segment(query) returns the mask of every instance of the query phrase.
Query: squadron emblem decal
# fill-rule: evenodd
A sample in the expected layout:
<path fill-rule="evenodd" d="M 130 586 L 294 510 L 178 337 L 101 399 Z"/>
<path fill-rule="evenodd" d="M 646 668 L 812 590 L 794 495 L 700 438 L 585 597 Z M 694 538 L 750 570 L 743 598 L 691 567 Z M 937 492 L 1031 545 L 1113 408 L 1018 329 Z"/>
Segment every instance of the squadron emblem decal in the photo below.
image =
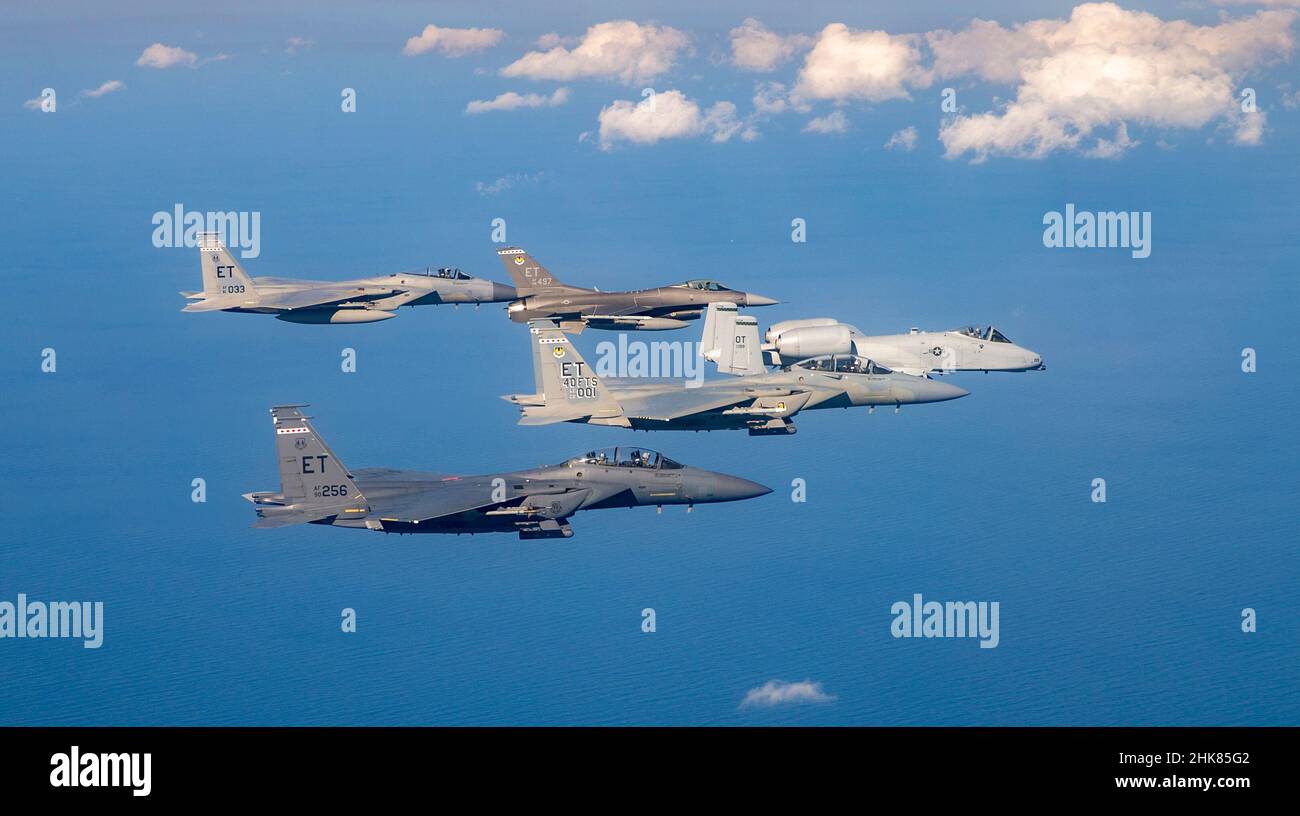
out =
<path fill-rule="evenodd" d="M 553 356 L 558 359 L 564 357 L 566 352 L 564 347 L 558 345 L 553 348 Z"/>
<path fill-rule="evenodd" d="M 517 265 L 522 265 L 525 263 L 525 259 L 521 256 L 516 256 L 513 262 Z"/>

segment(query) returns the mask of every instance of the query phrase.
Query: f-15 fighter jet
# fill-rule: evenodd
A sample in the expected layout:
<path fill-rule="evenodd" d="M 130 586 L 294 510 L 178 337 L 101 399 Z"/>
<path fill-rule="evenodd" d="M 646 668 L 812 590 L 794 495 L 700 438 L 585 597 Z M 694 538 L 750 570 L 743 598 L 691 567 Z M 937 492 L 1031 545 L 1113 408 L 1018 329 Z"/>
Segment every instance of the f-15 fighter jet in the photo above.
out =
<path fill-rule="evenodd" d="M 508 247 L 497 251 L 514 283 L 519 297 L 507 307 L 511 320 L 520 323 L 542 318 L 554 319 L 564 331 L 579 333 L 586 328 L 610 330 L 669 330 L 685 327 L 686 321 L 698 319 L 710 302 L 720 302 L 752 307 L 777 304 L 776 300 L 760 295 L 730 289 L 715 281 L 702 279 L 642 290 L 605 292 L 563 284 L 522 248 Z"/>
<path fill-rule="evenodd" d="M 243 496 L 255 505 L 258 518 L 253 527 L 270 528 L 309 523 L 393 533 L 464 533 L 517 532 L 522 539 L 572 537 L 569 517 L 580 510 L 725 502 L 753 498 L 772 492 L 767 487 L 739 477 L 685 466 L 655 451 L 638 447 L 624 446 L 589 452 L 549 467 L 474 476 L 453 476 L 383 468 L 350 470 L 332 452 L 297 405 L 271 408 L 281 484 L 278 492 L 250 492 Z"/>
<path fill-rule="evenodd" d="M 269 314 L 288 322 L 314 324 L 350 324 L 382 321 L 396 316 L 395 309 L 401 306 L 502 302 L 514 300 L 517 295 L 513 287 L 472 277 L 456 269 L 440 269 L 435 272 L 404 272 L 347 281 L 319 281 L 249 276 L 222 243 L 217 234 L 205 233 L 200 236 L 199 246 L 204 287 L 202 291 L 180 293 L 193 302 L 182 308 L 184 312 L 224 311 Z"/>
<path fill-rule="evenodd" d="M 757 361 L 749 374 L 732 378 L 702 381 L 638 378 L 603 379 L 580 355 L 565 333 L 548 320 L 530 321 L 536 393 L 503 396 L 522 410 L 519 424 L 531 426 L 573 422 L 647 430 L 748 430 L 751 435 L 785 435 L 797 432 L 792 418 L 802 410 L 882 405 L 887 406 L 945 401 L 968 395 L 962 388 L 925 378 L 899 374 L 866 358 L 851 355 L 814 360 L 768 373 Z M 736 356 L 758 353 L 757 323 L 752 316 L 740 317 L 725 353 Z M 709 310 L 735 310 L 735 304 L 714 304 Z"/>

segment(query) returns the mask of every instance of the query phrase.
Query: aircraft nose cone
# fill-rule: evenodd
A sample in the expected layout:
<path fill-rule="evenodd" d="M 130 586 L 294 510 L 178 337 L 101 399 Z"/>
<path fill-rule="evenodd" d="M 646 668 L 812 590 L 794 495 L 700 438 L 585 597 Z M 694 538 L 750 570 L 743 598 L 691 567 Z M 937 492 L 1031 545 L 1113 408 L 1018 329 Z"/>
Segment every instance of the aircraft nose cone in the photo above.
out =
<path fill-rule="evenodd" d="M 774 305 L 778 305 L 780 301 L 760 295 L 752 293 L 745 293 L 745 305 L 751 307 Z"/>
<path fill-rule="evenodd" d="M 773 490 L 761 484 L 735 476 L 725 476 L 718 488 L 717 492 L 721 501 L 731 501 L 748 499 L 770 494 Z"/>
<path fill-rule="evenodd" d="M 515 300 L 518 296 L 516 290 L 513 286 L 492 282 L 491 289 L 492 302 L 502 302 Z"/>
<path fill-rule="evenodd" d="M 697 502 L 724 502 L 751 499 L 771 493 L 771 489 L 761 484 L 739 477 L 718 473 L 710 473 L 701 480 L 700 491 L 689 491 L 694 494 L 691 498 Z"/>
<path fill-rule="evenodd" d="M 952 384 L 935 380 L 927 380 L 919 387 L 914 389 L 918 402 L 938 402 L 956 399 L 969 395 L 969 391 Z"/>

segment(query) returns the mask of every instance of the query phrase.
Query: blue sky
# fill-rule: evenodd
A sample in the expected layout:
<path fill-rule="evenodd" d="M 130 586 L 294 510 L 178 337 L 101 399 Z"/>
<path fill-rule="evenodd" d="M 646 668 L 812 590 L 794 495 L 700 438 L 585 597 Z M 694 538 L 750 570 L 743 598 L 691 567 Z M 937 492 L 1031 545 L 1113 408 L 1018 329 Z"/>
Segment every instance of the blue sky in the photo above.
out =
<path fill-rule="evenodd" d="M 746 4 L 400 4 L 363 10 L 345 3 L 188 5 L 131 3 L 10 5 L 0 23 L 1 236 L 7 249 L 3 420 L 10 454 L 0 594 L 104 600 L 105 646 L 0 641 L 23 686 L 0 701 L 0 722 L 123 723 L 1297 723 L 1294 378 L 1287 365 L 1294 319 L 1300 116 L 1292 8 L 1186 2 L 1076 8 L 1072 3 Z M 312 328 L 244 315 L 178 313 L 200 276 L 194 250 L 152 246 L 152 215 L 185 208 L 261 212 L 261 255 L 243 262 L 250 274 L 336 278 L 442 264 L 502 280 L 490 234 L 493 219 L 564 281 L 613 289 L 706 276 L 781 299 L 759 321 L 831 315 L 875 334 L 989 321 L 1045 357 L 1046 374 L 959 377 L 970 398 L 901 413 L 818 412 L 790 440 L 695 434 L 636 435 L 589 427 L 517 428 L 515 409 L 497 398 L 530 385 L 526 340 L 496 307 L 412 310 L 380 325 Z M 633 442 L 777 488 L 763 500 L 684 513 L 615 511 L 577 516 L 574 540 L 539 547 L 510 538 L 403 539 L 306 527 L 254 532 L 243 492 L 274 487 L 267 406 L 310 401 L 321 431 L 347 463 L 472 473 L 551 462 L 590 447 Z M 1000 601 L 1001 645 L 891 639 L 889 606 L 918 592 L 935 599 Z M 1043 218 L 1065 208 L 1151 212 L 1153 253 L 1043 247 Z M 765 706 L 740 704 L 775 680 L 809 683 Z M 58 95 L 54 114 L 25 105 L 48 87 Z M 337 631 L 343 606 L 360 613 L 355 637 Z M 40 373 L 40 349 L 58 350 L 58 373 Z M 659 632 L 640 632 L 640 609 L 658 610 Z M 189 502 L 193 477 L 208 480 L 208 503 Z M 1244 607 L 1259 610 L 1259 632 L 1239 631 Z M 788 501 L 793 478 L 810 484 L 807 504 Z M 1108 503 L 1090 502 L 1092 478 L 1107 478 Z M 806 219 L 808 242 L 790 242 L 791 219 Z M 356 374 L 339 371 L 343 347 L 358 353 Z M 356 113 L 340 110 L 342 89 L 356 90 Z M 1241 372 L 1246 347 L 1258 352 L 1258 371 Z"/>

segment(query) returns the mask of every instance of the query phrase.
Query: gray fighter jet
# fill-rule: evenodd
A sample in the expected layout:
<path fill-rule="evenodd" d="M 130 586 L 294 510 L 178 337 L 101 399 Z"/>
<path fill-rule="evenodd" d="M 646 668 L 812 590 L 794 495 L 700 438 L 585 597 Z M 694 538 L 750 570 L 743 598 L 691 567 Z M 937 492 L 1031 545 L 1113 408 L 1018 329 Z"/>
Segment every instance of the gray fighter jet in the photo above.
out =
<path fill-rule="evenodd" d="M 855 327 L 829 318 L 813 318 L 779 322 L 768 328 L 761 348 L 771 365 L 789 365 L 814 356 L 852 353 L 867 357 L 904 373 L 923 375 L 949 373 L 959 371 L 991 371 L 1020 372 L 1046 370 L 1043 359 L 1038 353 L 1018 345 L 993 326 L 969 326 L 951 331 L 929 332 L 913 328 L 908 334 L 868 336 Z"/>
<path fill-rule="evenodd" d="M 848 355 L 806 361 L 798 365 L 770 372 L 756 364 L 751 374 L 723 380 L 624 378 L 603 379 L 580 355 L 567 336 L 553 321 L 530 321 L 536 393 L 503 396 L 521 409 L 520 425 L 532 426 L 571 422 L 646 430 L 748 430 L 751 435 L 785 435 L 797 432 L 792 418 L 802 410 L 885 406 L 946 401 L 968 395 L 966 390 L 938 381 L 896 373 L 866 358 Z M 757 323 L 752 316 L 739 317 L 728 353 L 735 356 L 758 354 Z M 736 310 L 734 304 L 717 304 L 709 308 Z"/>
<path fill-rule="evenodd" d="M 741 478 L 685 466 L 655 451 L 629 446 L 593 451 L 550 467 L 475 476 L 454 476 L 382 468 L 351 471 L 332 452 L 297 405 L 271 408 L 281 483 L 279 491 L 243 494 L 254 505 L 259 518 L 252 527 L 269 528 L 311 523 L 392 533 L 464 533 L 517 532 L 522 539 L 572 537 L 569 517 L 581 510 L 676 504 L 716 503 L 754 498 L 772 492 L 767 487 Z"/>
<path fill-rule="evenodd" d="M 606 330 L 670 330 L 685 327 L 686 321 L 698 319 L 710 302 L 722 302 L 751 307 L 776 304 L 780 302 L 764 296 L 730 289 L 715 281 L 700 279 L 655 288 L 631 291 L 605 292 L 562 284 L 522 248 L 510 247 L 497 250 L 519 296 L 508 308 L 510 319 L 521 323 L 536 319 L 549 318 L 557 321 L 561 329 L 577 334 L 587 327 Z"/>
<path fill-rule="evenodd" d="M 471 277 L 457 269 L 440 269 L 435 272 L 405 272 L 347 281 L 319 281 L 249 276 L 215 234 L 205 233 L 200 236 L 199 248 L 204 289 L 199 292 L 180 292 L 193 302 L 182 308 L 184 312 L 221 311 L 272 314 L 278 319 L 295 323 L 320 324 L 350 324 L 382 321 L 396 316 L 395 309 L 401 306 L 502 302 L 514 300 L 517 296 L 513 287 Z"/>

